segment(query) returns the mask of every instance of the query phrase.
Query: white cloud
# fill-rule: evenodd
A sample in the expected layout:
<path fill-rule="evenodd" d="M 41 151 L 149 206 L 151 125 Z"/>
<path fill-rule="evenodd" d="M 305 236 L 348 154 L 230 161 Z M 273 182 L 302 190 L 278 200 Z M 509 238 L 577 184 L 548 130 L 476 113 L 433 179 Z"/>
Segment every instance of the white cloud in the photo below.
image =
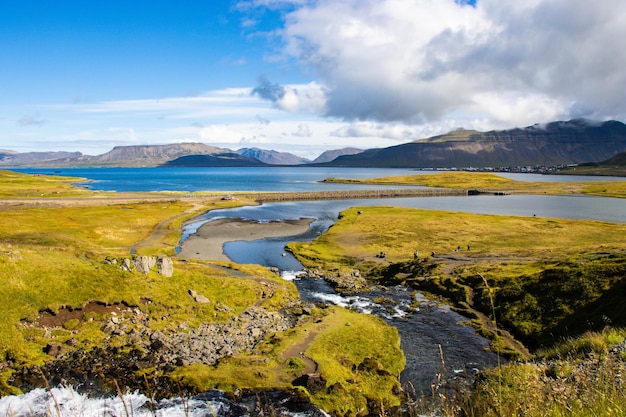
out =
<path fill-rule="evenodd" d="M 452 118 L 461 122 L 488 121 L 494 126 L 523 125 L 567 117 L 626 118 L 626 55 L 620 52 L 620 42 L 626 38 L 626 2 L 619 0 L 592 2 L 585 0 L 531 0 L 523 2 L 492 0 L 478 0 L 475 7 L 450 0 L 319 0 L 307 2 L 292 2 L 295 9 L 286 14 L 283 36 L 285 53 L 316 73 L 320 81 L 312 110 L 348 120 L 363 120 L 417 124 L 437 123 Z M 300 95 L 289 97 L 288 90 L 274 100 L 278 107 L 288 111 L 301 111 Z M 258 2 L 254 5 L 272 6 L 272 1 Z"/>

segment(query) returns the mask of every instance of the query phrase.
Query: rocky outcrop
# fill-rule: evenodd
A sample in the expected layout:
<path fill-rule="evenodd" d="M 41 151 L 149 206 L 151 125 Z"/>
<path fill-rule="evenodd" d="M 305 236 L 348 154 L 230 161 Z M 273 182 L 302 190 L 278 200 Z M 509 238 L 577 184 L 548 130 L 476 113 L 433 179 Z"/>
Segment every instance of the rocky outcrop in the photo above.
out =
<path fill-rule="evenodd" d="M 105 264 L 114 265 L 119 265 L 120 269 L 129 272 L 135 270 L 140 273 L 145 274 L 149 274 L 154 268 L 156 265 L 156 270 L 161 276 L 170 277 L 173 275 L 173 262 L 170 257 L 163 255 L 159 255 L 158 257 L 138 255 L 132 258 L 125 258 L 119 259 L 111 257 L 106 257 L 104 261 Z"/>
<path fill-rule="evenodd" d="M 151 329 L 149 315 L 138 308 L 131 308 L 112 315 L 102 324 L 101 329 L 105 334 L 105 347 L 91 350 L 75 349 L 69 344 L 50 343 L 46 348 L 46 352 L 57 359 L 39 368 L 25 368 L 16 372 L 10 383 L 26 391 L 43 386 L 42 373 L 51 385 L 67 384 L 76 387 L 81 387 L 87 392 L 101 393 L 116 388 L 107 385 L 114 379 L 121 387 L 132 389 L 144 389 L 146 379 L 137 375 L 137 371 L 143 369 L 153 369 L 158 373 L 170 371 L 176 367 L 194 364 L 217 364 L 221 359 L 251 350 L 271 334 L 287 330 L 295 325 L 296 319 L 294 315 L 274 312 L 253 306 L 225 322 L 205 323 L 193 328 L 184 322 L 174 329 L 158 330 Z M 150 380 L 150 390 L 165 395 L 180 395 L 178 382 L 173 384 L 164 377 Z M 221 310 L 233 310 L 221 303 Z M 120 349 L 122 340 L 126 346 Z M 114 346 L 107 347 L 109 340 Z M 171 393 L 171 387 L 177 388 Z"/>
<path fill-rule="evenodd" d="M 359 271 L 355 269 L 349 273 L 338 271 L 334 273 L 324 273 L 316 269 L 311 269 L 301 272 L 298 278 L 325 279 L 335 290 L 343 294 L 351 294 L 363 291 L 368 285 L 366 279 L 361 276 Z"/>

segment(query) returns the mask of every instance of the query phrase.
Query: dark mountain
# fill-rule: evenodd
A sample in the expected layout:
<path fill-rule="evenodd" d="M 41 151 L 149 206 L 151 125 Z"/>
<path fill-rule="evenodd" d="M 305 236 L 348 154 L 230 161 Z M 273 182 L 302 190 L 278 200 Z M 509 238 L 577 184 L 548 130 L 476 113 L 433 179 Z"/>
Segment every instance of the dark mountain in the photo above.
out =
<path fill-rule="evenodd" d="M 617 166 L 626 167 L 626 152 L 622 152 L 609 159 L 598 163 L 597 165 L 600 166 Z"/>
<path fill-rule="evenodd" d="M 162 165 L 166 167 L 243 167 L 270 166 L 262 162 L 257 159 L 240 155 L 233 152 L 227 152 L 208 155 L 188 155 L 177 158 Z"/>
<path fill-rule="evenodd" d="M 309 163 L 311 162 L 304 158 L 299 157 L 293 154 L 284 152 L 280 152 L 272 150 L 265 150 L 257 148 L 241 148 L 235 152 L 241 155 L 253 158 L 265 163 L 275 165 L 297 165 Z"/>
<path fill-rule="evenodd" d="M 602 161 L 626 150 L 626 125 L 618 121 L 596 122 L 576 119 L 565 122 L 560 121 L 547 124 L 499 131 L 481 132 L 458 130 L 448 134 L 382 149 L 371 149 L 356 155 L 341 156 L 326 165 L 335 166 L 376 167 L 418 167 L 425 168 L 448 167 L 483 167 L 553 165 L 563 165 Z"/>
<path fill-rule="evenodd" d="M 329 150 L 324 152 L 313 161 L 313 163 L 323 163 L 330 162 L 336 159 L 337 157 L 345 155 L 352 155 L 361 153 L 364 150 L 356 148 L 349 147 L 345 148 L 333 150 Z"/>
<path fill-rule="evenodd" d="M 621 152 L 613 157 L 600 162 L 593 162 L 583 163 L 576 166 L 570 166 L 558 171 L 559 174 L 586 175 L 609 176 L 619 176 L 626 177 L 626 152 Z"/>

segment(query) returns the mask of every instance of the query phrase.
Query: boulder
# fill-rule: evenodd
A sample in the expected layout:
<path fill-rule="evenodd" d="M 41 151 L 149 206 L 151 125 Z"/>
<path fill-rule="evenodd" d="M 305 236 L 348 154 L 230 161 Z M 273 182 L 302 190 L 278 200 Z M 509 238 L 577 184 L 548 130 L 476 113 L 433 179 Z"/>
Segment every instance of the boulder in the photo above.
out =
<path fill-rule="evenodd" d="M 55 357 L 60 356 L 64 351 L 64 347 L 62 344 L 58 343 L 50 342 L 52 343 L 48 343 L 46 347 L 44 348 L 44 352 L 49 355 Z"/>
<path fill-rule="evenodd" d="M 132 264 L 130 259 L 126 258 L 124 258 L 121 263 L 120 268 L 121 269 L 127 272 L 131 272 L 132 268 Z"/>
<path fill-rule="evenodd" d="M 157 256 L 156 262 L 158 273 L 166 277 L 171 277 L 173 274 L 173 263 L 170 257 L 163 255 Z"/>
<path fill-rule="evenodd" d="M 134 258 L 134 266 L 137 271 L 143 274 L 148 274 L 152 268 L 156 263 L 156 258 L 149 256 L 138 256 Z"/>

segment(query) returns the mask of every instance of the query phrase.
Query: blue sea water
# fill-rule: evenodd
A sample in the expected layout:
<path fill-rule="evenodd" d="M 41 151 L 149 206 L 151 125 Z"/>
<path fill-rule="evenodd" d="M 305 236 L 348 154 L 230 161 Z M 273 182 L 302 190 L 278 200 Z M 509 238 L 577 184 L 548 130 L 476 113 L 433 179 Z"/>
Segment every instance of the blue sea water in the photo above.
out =
<path fill-rule="evenodd" d="M 332 177 L 351 178 L 369 178 L 413 174 L 417 172 L 407 169 L 328 168 L 310 167 L 277 167 L 247 167 L 155 168 L 70 168 L 54 169 L 48 168 L 40 169 L 32 168 L 15 170 L 21 172 L 68 176 L 86 178 L 90 181 L 80 184 L 94 190 L 126 192 L 179 191 L 191 192 L 202 191 L 281 191 L 290 192 L 380 188 L 380 186 L 335 184 L 320 182 L 326 178 Z"/>

